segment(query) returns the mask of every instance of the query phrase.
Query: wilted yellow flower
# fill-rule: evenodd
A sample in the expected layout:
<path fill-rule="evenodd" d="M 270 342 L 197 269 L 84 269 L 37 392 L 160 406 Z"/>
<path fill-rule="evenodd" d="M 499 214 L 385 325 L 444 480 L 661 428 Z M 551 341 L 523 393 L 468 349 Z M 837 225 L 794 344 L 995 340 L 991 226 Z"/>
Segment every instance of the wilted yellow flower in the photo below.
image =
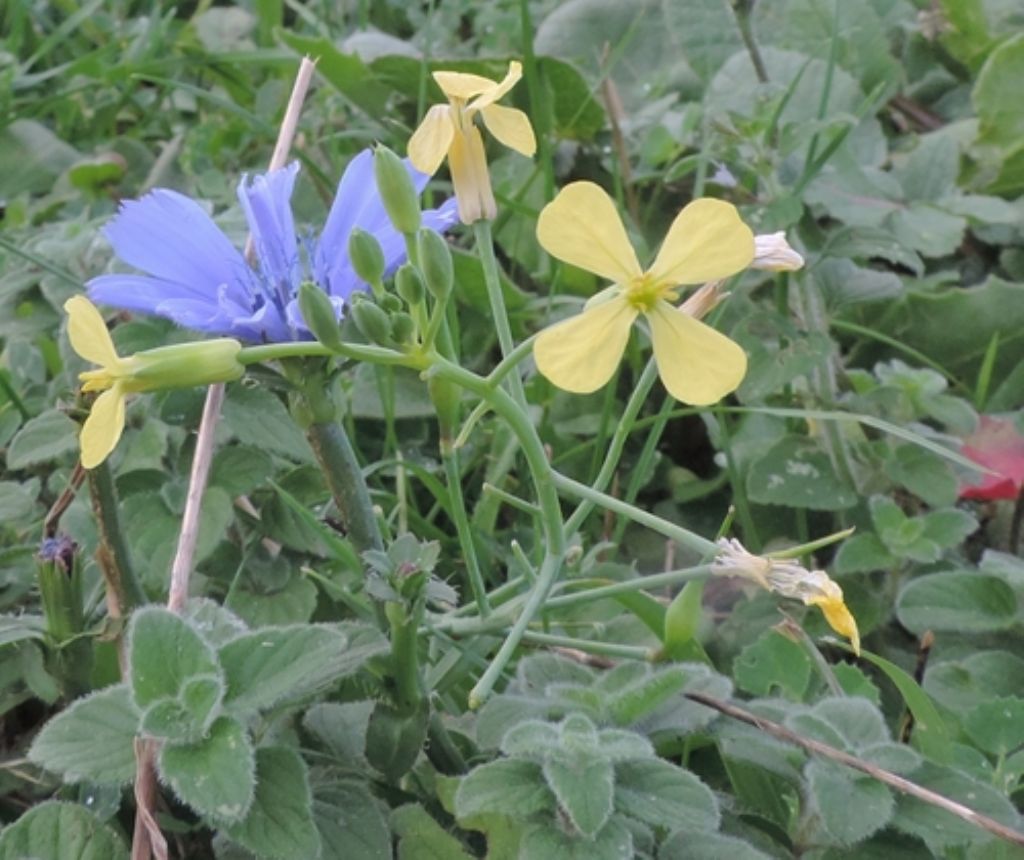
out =
<path fill-rule="evenodd" d="M 791 599 L 801 600 L 804 604 L 819 607 L 832 629 L 849 640 L 856 654 L 860 654 L 860 638 L 856 622 L 845 603 L 841 587 L 820 570 L 809 571 L 792 559 L 775 559 L 755 555 L 746 550 L 738 540 L 722 538 L 717 542 L 721 550 L 711 564 L 712 572 L 717 575 L 738 576 L 751 580 L 766 589 Z"/>
<path fill-rule="evenodd" d="M 125 419 L 125 398 L 131 393 L 167 388 L 189 387 L 236 379 L 242 375 L 245 367 L 236 360 L 242 345 L 236 340 L 224 338 L 203 342 L 180 344 L 144 351 L 125 358 L 119 356 L 103 319 L 96 307 L 85 296 L 74 296 L 63 306 L 68 315 L 68 335 L 72 347 L 79 356 L 100 368 L 80 373 L 83 391 L 100 391 L 80 434 L 81 461 L 84 468 L 91 469 L 103 462 L 114 448 L 123 431 Z"/>
<path fill-rule="evenodd" d="M 540 214 L 536 231 L 540 244 L 554 257 L 614 281 L 613 285 L 590 300 L 581 314 L 547 328 L 535 339 L 534 354 L 539 371 L 559 388 L 576 393 L 594 392 L 611 378 L 625 350 L 633 322 L 642 314 L 648 323 L 659 373 L 666 388 L 676 399 L 694 406 L 715 403 L 740 385 L 746 370 L 746 355 L 736 343 L 672 304 L 681 287 L 727 278 L 748 266 L 754 257 L 754 237 L 731 203 L 705 198 L 692 201 L 675 218 L 652 266 L 642 269 L 611 198 L 591 181 L 568 184 Z"/>
<path fill-rule="evenodd" d="M 409 141 L 407 150 L 410 161 L 421 172 L 433 175 L 447 155 L 461 221 L 467 224 L 483 219 L 494 219 L 497 211 L 489 177 L 482 138 L 473 120 L 479 112 L 485 126 L 501 143 L 527 156 L 532 156 L 536 149 L 535 135 L 526 114 L 517 109 L 500 106 L 495 103 L 512 88 L 522 75 L 521 63 L 512 61 L 505 79 L 498 82 L 473 74 L 439 71 L 432 75 L 449 100 L 449 104 L 432 106 Z"/>

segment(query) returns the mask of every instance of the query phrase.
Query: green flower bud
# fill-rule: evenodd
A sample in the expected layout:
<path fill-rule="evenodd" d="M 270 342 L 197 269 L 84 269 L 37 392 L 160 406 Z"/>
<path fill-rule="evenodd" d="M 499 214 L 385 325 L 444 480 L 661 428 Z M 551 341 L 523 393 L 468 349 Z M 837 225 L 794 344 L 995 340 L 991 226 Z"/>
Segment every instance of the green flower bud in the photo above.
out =
<path fill-rule="evenodd" d="M 444 302 L 452 290 L 454 279 L 452 256 L 448 244 L 440 234 L 430 228 L 421 228 L 417 235 L 417 242 L 419 261 L 426 286 L 439 302 Z"/>
<path fill-rule="evenodd" d="M 415 325 L 413 319 L 408 313 L 402 312 L 394 313 L 390 318 L 390 329 L 391 337 L 397 344 L 406 344 L 412 341 L 415 330 Z"/>
<path fill-rule="evenodd" d="M 414 235 L 420 226 L 421 216 L 418 196 L 407 168 L 400 158 L 391 150 L 383 146 L 377 146 L 374 155 L 374 170 L 377 187 L 385 209 L 394 227 L 400 232 L 407 235 Z"/>
<path fill-rule="evenodd" d="M 244 374 L 244 366 L 236 359 L 242 345 L 234 339 L 220 338 L 211 340 L 192 342 L 160 347 L 137 353 L 124 361 L 130 362 L 131 374 L 121 381 L 123 392 L 138 392 L 171 388 L 186 388 L 236 380 Z"/>
<path fill-rule="evenodd" d="M 304 281 L 300 286 L 298 293 L 298 304 L 306 325 L 317 340 L 329 349 L 338 351 L 342 345 L 339 326 L 334 306 L 324 290 L 311 281 Z"/>
<path fill-rule="evenodd" d="M 417 270 L 410 263 L 405 263 L 398 270 L 395 276 L 395 284 L 397 292 L 411 308 L 423 302 L 425 294 L 423 283 Z"/>
<path fill-rule="evenodd" d="M 360 301 L 353 305 L 350 312 L 353 319 L 360 332 L 371 342 L 381 344 L 387 344 L 390 340 L 390 322 L 388 314 L 380 307 L 370 301 Z"/>
<path fill-rule="evenodd" d="M 380 307 L 389 315 L 402 310 L 402 302 L 400 298 L 392 294 L 388 293 L 381 297 L 379 301 Z"/>
<path fill-rule="evenodd" d="M 385 269 L 385 259 L 380 245 L 375 236 L 359 228 L 354 228 L 350 234 L 348 245 L 349 258 L 355 272 L 359 278 L 371 285 L 378 284 L 383 277 Z"/>

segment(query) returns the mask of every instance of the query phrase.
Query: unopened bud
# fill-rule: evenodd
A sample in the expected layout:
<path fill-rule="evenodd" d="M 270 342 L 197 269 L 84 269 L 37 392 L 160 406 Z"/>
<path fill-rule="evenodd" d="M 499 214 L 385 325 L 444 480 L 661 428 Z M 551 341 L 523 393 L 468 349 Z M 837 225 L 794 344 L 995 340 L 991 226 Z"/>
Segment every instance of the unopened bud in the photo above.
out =
<path fill-rule="evenodd" d="M 405 344 L 412 341 L 415 330 L 415 325 L 413 319 L 408 313 L 402 312 L 394 313 L 390 318 L 390 331 L 391 337 L 397 344 Z"/>
<path fill-rule="evenodd" d="M 453 262 L 450 250 L 446 241 L 440 234 L 430 228 L 421 228 L 417 236 L 417 243 L 420 266 L 426 286 L 439 302 L 444 302 L 450 293 L 454 282 Z"/>
<path fill-rule="evenodd" d="M 405 263 L 398 270 L 395 276 L 395 287 L 400 297 L 411 307 L 417 306 L 423 302 L 425 293 L 423 283 L 418 272 L 412 265 Z"/>
<path fill-rule="evenodd" d="M 356 325 L 362 334 L 371 342 L 381 344 L 388 344 L 390 337 L 390 323 L 388 315 L 384 310 L 371 301 L 360 301 L 352 305 L 350 313 Z"/>
<path fill-rule="evenodd" d="M 722 291 L 723 281 L 714 281 L 705 284 L 695 292 L 680 306 L 680 310 L 696 319 L 701 319 L 713 310 L 726 296 Z"/>
<path fill-rule="evenodd" d="M 357 276 L 366 283 L 372 285 L 378 284 L 384 276 L 385 266 L 385 258 L 379 242 L 375 236 L 359 228 L 354 228 L 350 234 L 348 245 L 348 252 L 350 261 Z"/>
<path fill-rule="evenodd" d="M 385 293 L 379 300 L 379 305 L 388 315 L 401 311 L 403 306 L 401 298 L 391 293 Z"/>
<path fill-rule="evenodd" d="M 137 353 L 125 360 L 131 363 L 131 374 L 121 382 L 124 392 L 138 392 L 170 388 L 183 388 L 230 381 L 240 378 L 244 372 L 244 366 L 236 359 L 242 345 L 236 340 L 228 338 L 220 338 L 211 340 L 185 343 L 155 348 Z M 87 384 L 87 376 L 104 371 L 88 371 L 79 376 Z"/>
<path fill-rule="evenodd" d="M 774 233 L 755 236 L 755 255 L 751 267 L 757 269 L 776 272 L 796 271 L 804 266 L 804 258 L 788 244 L 784 231 Z"/>
<path fill-rule="evenodd" d="M 321 288 L 311 281 L 305 281 L 300 286 L 298 293 L 298 304 L 306 326 L 316 339 L 330 350 L 337 351 L 341 349 L 342 343 L 336 310 L 329 297 Z"/>
<path fill-rule="evenodd" d="M 414 235 L 420 227 L 421 215 L 418 196 L 407 166 L 393 151 L 383 146 L 378 146 L 374 153 L 374 172 L 379 195 L 390 220 L 397 230 L 406 235 Z"/>

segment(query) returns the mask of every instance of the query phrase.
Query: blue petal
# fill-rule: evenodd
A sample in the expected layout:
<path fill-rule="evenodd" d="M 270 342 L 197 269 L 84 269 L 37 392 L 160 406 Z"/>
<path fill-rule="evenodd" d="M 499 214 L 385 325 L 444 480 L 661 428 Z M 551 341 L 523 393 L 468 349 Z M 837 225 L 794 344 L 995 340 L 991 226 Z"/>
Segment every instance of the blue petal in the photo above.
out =
<path fill-rule="evenodd" d="M 300 276 L 300 266 L 295 229 L 290 201 L 299 165 L 295 162 L 285 168 L 251 178 L 243 177 L 238 189 L 238 195 L 249 226 L 261 272 L 284 303 L 297 288 Z"/>
<path fill-rule="evenodd" d="M 158 278 L 192 290 L 198 295 L 214 297 L 222 284 L 236 284 L 240 271 L 246 267 L 243 257 L 200 206 L 188 197 L 166 189 L 156 189 L 138 200 L 123 202 L 119 213 L 103 230 L 121 260 Z M 234 290 L 244 294 L 244 288 L 239 284 Z"/>
<path fill-rule="evenodd" d="M 348 240 L 353 229 L 358 228 L 373 234 L 382 247 L 388 274 L 406 259 L 404 238 L 392 226 L 379 195 L 374 176 L 372 150 L 365 149 L 352 159 L 344 172 L 322 233 L 313 254 L 314 276 L 319 284 L 324 285 L 330 295 L 347 299 L 354 291 L 369 289 L 355 274 L 348 258 Z M 456 203 L 453 198 L 439 210 L 429 210 L 423 213 L 423 224 L 440 231 L 458 222 Z M 417 192 L 422 192 L 429 179 L 428 175 L 417 171 L 406 158 L 404 162 Z"/>
<path fill-rule="evenodd" d="M 217 309 L 218 304 L 216 291 L 209 293 L 196 289 L 189 285 L 145 275 L 117 274 L 108 274 L 91 279 L 86 285 L 89 297 L 95 302 L 109 305 L 130 311 L 154 314 L 160 303 L 166 300 L 182 298 L 205 303 L 213 310 Z"/>

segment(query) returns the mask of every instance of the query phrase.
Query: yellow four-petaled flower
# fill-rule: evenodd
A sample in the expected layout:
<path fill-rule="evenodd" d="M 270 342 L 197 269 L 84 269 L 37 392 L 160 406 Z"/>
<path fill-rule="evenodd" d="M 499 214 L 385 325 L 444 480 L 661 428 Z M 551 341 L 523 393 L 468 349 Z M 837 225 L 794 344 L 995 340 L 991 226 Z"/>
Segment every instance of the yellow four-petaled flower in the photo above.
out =
<path fill-rule="evenodd" d="M 521 63 L 512 62 L 504 79 L 498 82 L 473 74 L 439 71 L 432 75 L 450 103 L 431 107 L 408 143 L 408 156 L 413 165 L 421 172 L 432 175 L 447 155 L 460 217 L 463 223 L 470 224 L 481 219 L 493 219 L 496 214 L 496 205 L 489 177 L 482 137 L 473 120 L 478 113 L 487 129 L 503 144 L 527 156 L 532 156 L 536 149 L 535 137 L 528 118 L 522 111 L 495 104 L 515 85 L 522 75 Z"/>
<path fill-rule="evenodd" d="M 84 392 L 101 391 L 84 423 L 80 436 L 81 462 L 84 468 L 91 469 L 102 463 L 115 447 L 124 429 L 126 396 L 132 393 L 168 388 L 189 387 L 237 379 L 244 371 L 244 366 L 237 361 L 241 345 L 237 340 L 226 338 L 167 346 L 141 352 L 129 357 L 119 357 L 102 315 L 85 296 L 74 296 L 63 306 L 68 315 L 68 336 L 72 347 L 79 356 L 100 367 L 79 374 Z"/>
<path fill-rule="evenodd" d="M 651 267 L 642 269 L 612 200 L 598 185 L 587 181 L 568 184 L 541 213 L 536 230 L 540 243 L 552 256 L 615 282 L 588 303 L 581 314 L 547 328 L 535 339 L 534 354 L 538 370 L 559 388 L 576 393 L 591 393 L 609 381 L 622 357 L 634 322 L 641 314 L 647 319 L 660 377 L 667 389 L 677 400 L 694 405 L 713 404 L 738 387 L 746 372 L 746 355 L 736 343 L 673 305 L 681 287 L 723 279 L 745 269 L 754 259 L 754 236 L 730 203 L 704 198 L 691 202 L 676 216 Z"/>

